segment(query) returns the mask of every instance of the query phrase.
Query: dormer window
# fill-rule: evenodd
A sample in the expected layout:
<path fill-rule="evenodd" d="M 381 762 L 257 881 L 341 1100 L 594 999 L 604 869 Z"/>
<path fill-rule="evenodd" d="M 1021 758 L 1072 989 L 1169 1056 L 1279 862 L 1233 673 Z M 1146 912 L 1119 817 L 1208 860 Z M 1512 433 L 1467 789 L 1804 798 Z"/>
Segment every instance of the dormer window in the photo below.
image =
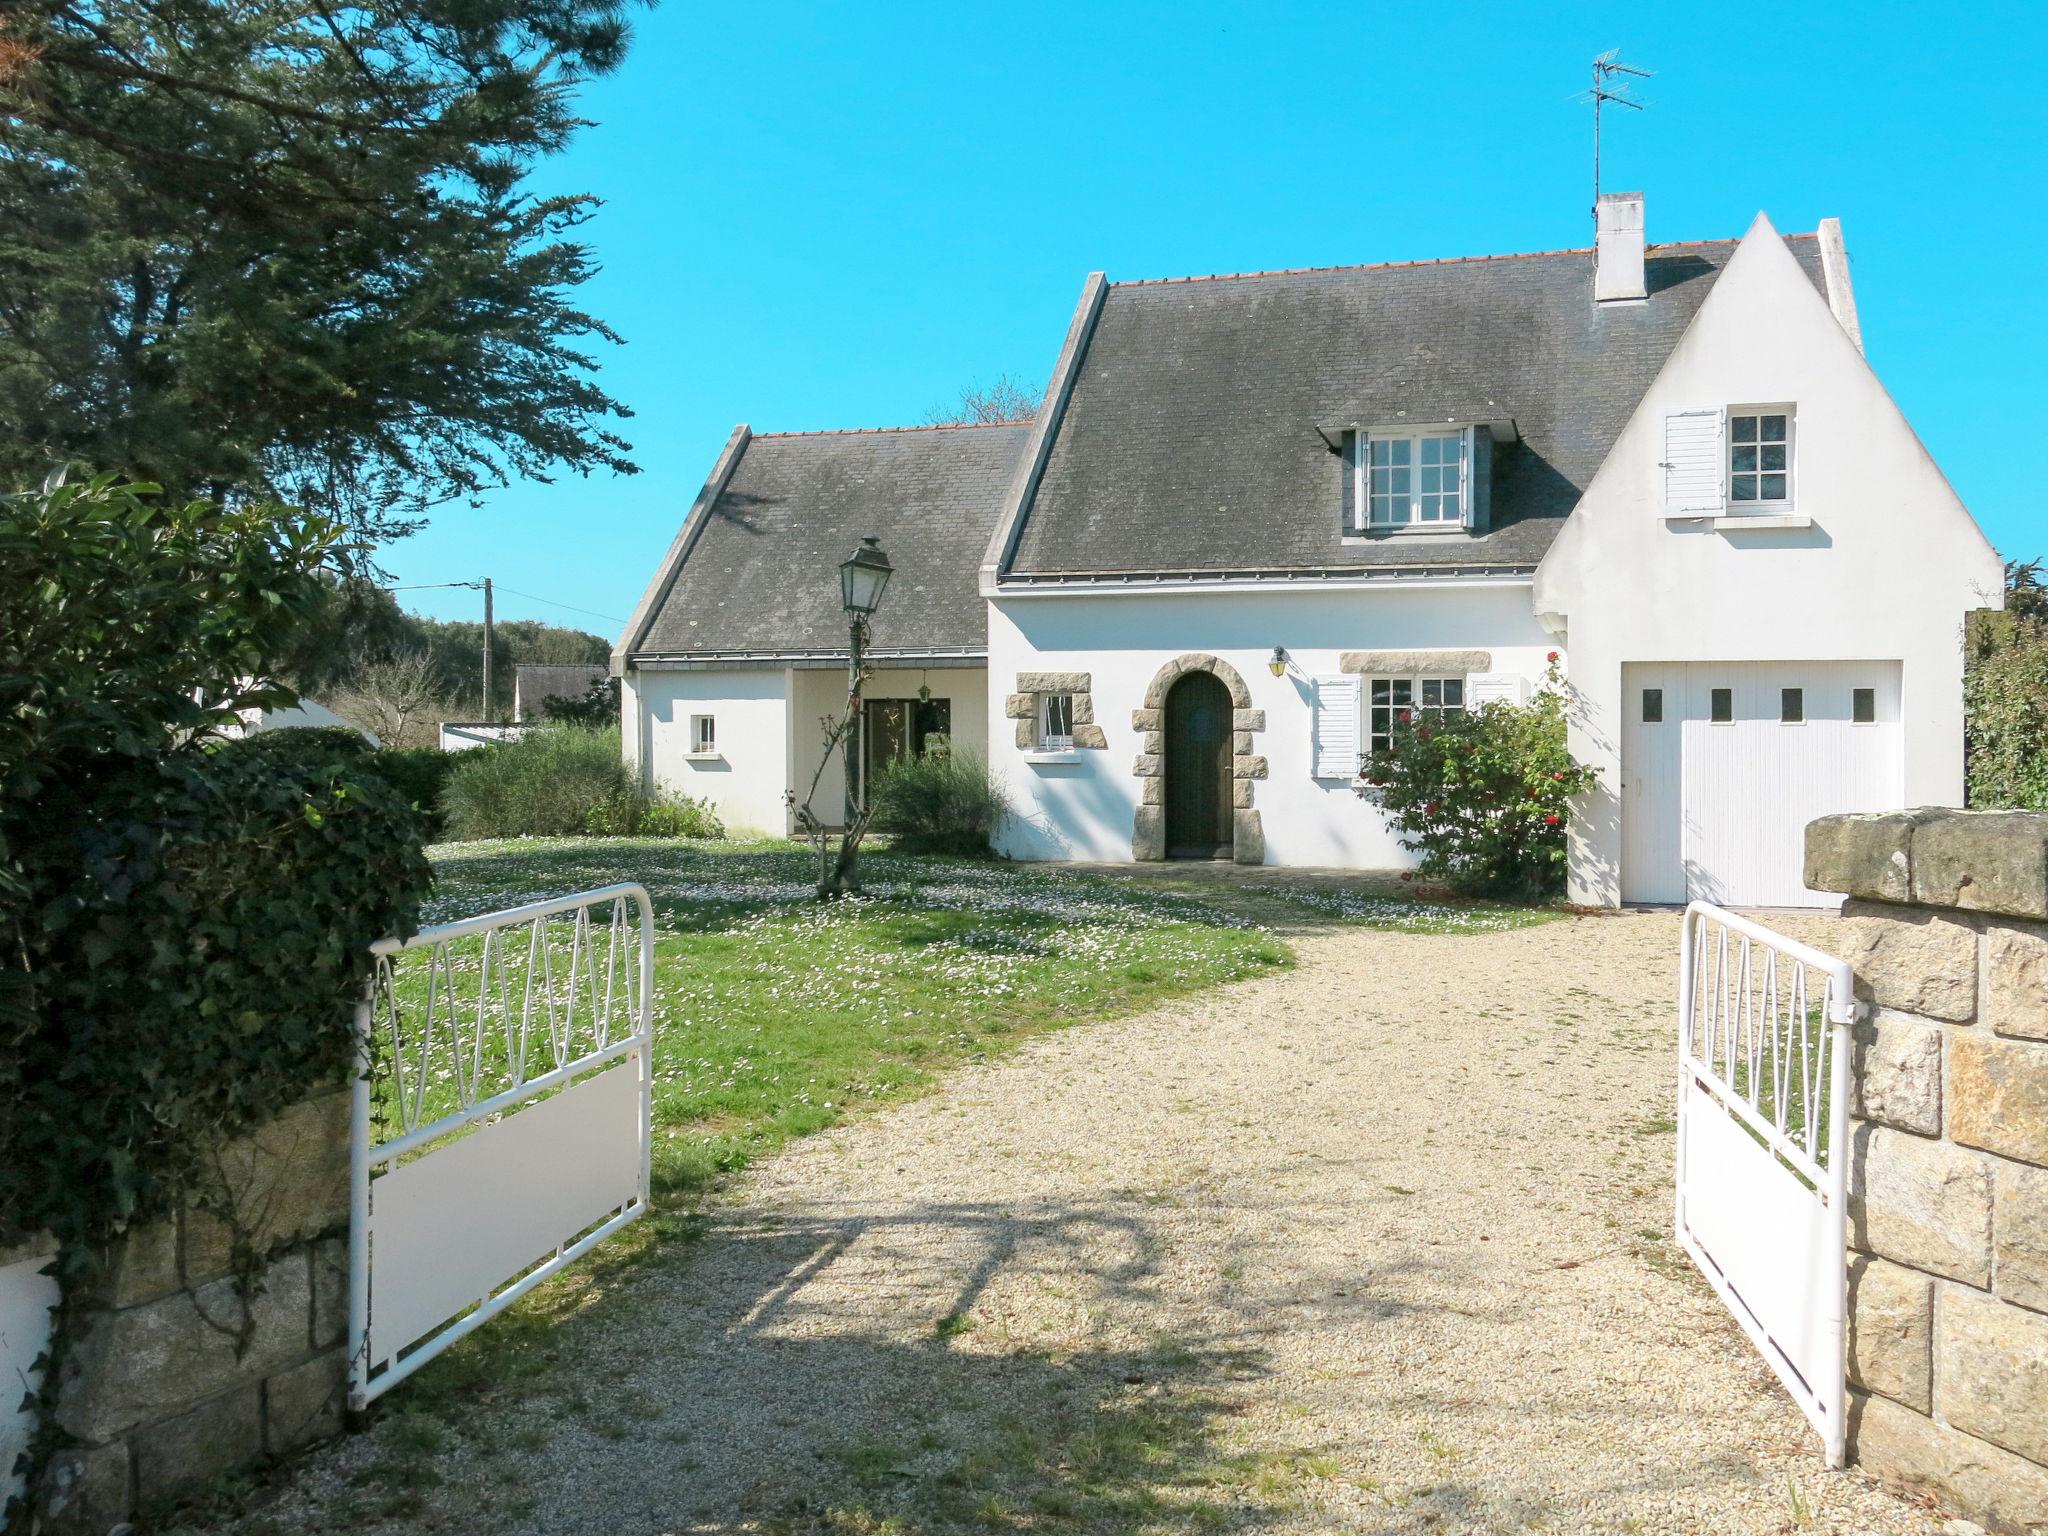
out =
<path fill-rule="evenodd" d="M 1487 531 L 1488 482 L 1494 438 L 1488 425 L 1347 429 L 1342 437 L 1347 472 L 1344 484 L 1344 532 L 1351 537 L 1416 532 Z"/>
<path fill-rule="evenodd" d="M 1367 463 L 1369 527 L 1375 528 L 1458 525 L 1464 521 L 1466 448 L 1467 432 L 1462 431 L 1397 435 L 1369 434 Z"/>

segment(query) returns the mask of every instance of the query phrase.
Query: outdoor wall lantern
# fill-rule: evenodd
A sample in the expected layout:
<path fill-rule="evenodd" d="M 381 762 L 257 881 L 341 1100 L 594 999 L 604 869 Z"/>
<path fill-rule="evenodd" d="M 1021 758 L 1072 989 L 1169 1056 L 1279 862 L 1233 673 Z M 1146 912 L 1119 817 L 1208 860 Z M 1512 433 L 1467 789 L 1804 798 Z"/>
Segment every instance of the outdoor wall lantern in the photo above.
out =
<path fill-rule="evenodd" d="M 1272 675 L 1277 678 L 1285 676 L 1287 668 L 1287 655 L 1284 648 L 1276 645 L 1273 650 L 1269 663 L 1269 669 Z"/>
<path fill-rule="evenodd" d="M 845 794 L 845 827 L 851 831 L 865 802 L 862 705 L 863 653 L 868 634 L 868 620 L 877 608 L 894 570 L 875 536 L 866 536 L 854 555 L 839 565 L 843 606 L 850 624 L 848 716 L 842 745 Z"/>

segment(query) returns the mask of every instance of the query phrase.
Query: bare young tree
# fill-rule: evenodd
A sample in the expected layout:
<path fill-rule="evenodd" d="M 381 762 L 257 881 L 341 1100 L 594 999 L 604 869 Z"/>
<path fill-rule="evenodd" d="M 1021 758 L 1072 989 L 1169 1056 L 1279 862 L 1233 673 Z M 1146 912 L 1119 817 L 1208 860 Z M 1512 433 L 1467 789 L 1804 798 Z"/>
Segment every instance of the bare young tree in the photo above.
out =
<path fill-rule="evenodd" d="M 451 713 L 451 707 L 440 691 L 440 678 L 428 652 L 416 649 L 389 659 L 359 658 L 334 696 L 325 701 L 344 720 L 375 735 L 384 747 L 438 746 L 438 722 Z"/>
<path fill-rule="evenodd" d="M 831 831 L 812 805 L 826 769 L 853 732 L 863 708 L 863 686 L 871 670 L 865 666 L 851 679 L 846 705 L 838 717 L 822 717 L 823 748 L 817 768 L 801 802 L 792 788 L 784 793 L 801 834 L 812 847 L 817 858 L 817 899 L 826 901 L 859 890 L 857 871 L 860 848 L 871 818 L 866 804 L 852 809 L 841 832 L 836 858 L 831 848 Z"/>
<path fill-rule="evenodd" d="M 957 401 L 932 407 L 925 413 L 924 424 L 933 426 L 1007 424 L 1027 423 L 1035 419 L 1043 393 L 1043 389 L 1024 384 L 1006 373 L 999 375 L 991 385 L 970 384 L 962 388 Z"/>

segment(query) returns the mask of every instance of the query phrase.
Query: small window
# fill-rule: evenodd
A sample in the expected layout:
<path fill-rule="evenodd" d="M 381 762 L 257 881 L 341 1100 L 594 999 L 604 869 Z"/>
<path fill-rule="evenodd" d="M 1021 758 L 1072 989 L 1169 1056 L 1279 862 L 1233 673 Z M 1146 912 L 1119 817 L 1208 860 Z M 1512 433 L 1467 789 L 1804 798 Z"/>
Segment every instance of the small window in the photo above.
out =
<path fill-rule="evenodd" d="M 691 720 L 691 754 L 701 756 L 715 755 L 717 750 L 716 742 L 715 717 L 710 715 L 692 715 Z"/>
<path fill-rule="evenodd" d="M 1365 436 L 1363 504 L 1368 526 L 1382 529 L 1409 526 L 1461 526 L 1465 516 L 1466 492 L 1467 433 L 1462 430 L 1445 433 Z"/>
<path fill-rule="evenodd" d="M 1789 409 L 1734 411 L 1728 417 L 1729 503 L 1737 512 L 1787 506 L 1791 500 L 1790 436 L 1792 417 Z"/>
<path fill-rule="evenodd" d="M 1780 723 L 1804 723 L 1803 703 L 1803 689 L 1795 687 L 1781 688 Z"/>
<path fill-rule="evenodd" d="M 1463 711 L 1465 707 L 1465 679 L 1442 677 L 1434 678 L 1380 677 L 1369 680 L 1369 750 L 1376 752 L 1391 749 L 1395 726 L 1414 720 L 1418 714 L 1437 718 Z"/>
<path fill-rule="evenodd" d="M 1732 688 L 1712 688 L 1710 695 L 1710 723 L 1731 723 L 1733 718 Z"/>
<path fill-rule="evenodd" d="M 1642 692 L 1642 711 L 1641 718 L 1644 723 L 1663 723 L 1663 696 L 1661 688 L 1644 688 Z"/>
<path fill-rule="evenodd" d="M 1875 689 L 1867 687 L 1857 687 L 1852 690 L 1852 724 L 1871 724 L 1876 722 Z"/>
<path fill-rule="evenodd" d="M 1066 694 L 1046 694 L 1040 696 L 1039 711 L 1039 744 L 1041 751 L 1060 752 L 1073 750 L 1073 696 Z"/>

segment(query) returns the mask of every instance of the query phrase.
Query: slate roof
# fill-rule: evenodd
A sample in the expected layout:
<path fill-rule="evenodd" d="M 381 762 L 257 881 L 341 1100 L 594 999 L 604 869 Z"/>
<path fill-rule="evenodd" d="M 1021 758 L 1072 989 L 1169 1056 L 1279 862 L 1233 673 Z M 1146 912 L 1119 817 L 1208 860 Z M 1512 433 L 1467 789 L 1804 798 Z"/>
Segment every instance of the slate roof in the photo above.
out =
<path fill-rule="evenodd" d="M 877 653 L 986 652 L 988 617 L 978 589 L 979 569 L 1030 428 L 1020 425 L 898 429 L 752 436 L 687 549 L 679 573 L 632 650 L 634 656 L 811 652 L 843 655 L 848 641 L 836 569 L 866 535 L 876 535 L 896 570 L 872 628 Z"/>
<path fill-rule="evenodd" d="M 1326 571 L 1393 566 L 1531 566 L 1540 559 L 1735 248 L 1734 240 L 1650 247 L 1645 304 L 1594 306 L 1591 251 L 1112 284 L 1077 367 L 1074 385 L 1003 580 L 1034 575 Z M 1340 524 L 1342 461 L 1316 429 L 1320 425 L 1513 419 L 1521 441 L 1497 449 L 1490 533 L 1407 536 L 1344 544 Z M 1824 293 L 1817 240 L 1790 236 L 1791 250 Z"/>
<path fill-rule="evenodd" d="M 537 718 L 544 700 L 551 697 L 580 701 L 586 697 L 594 683 L 604 678 L 609 670 L 605 664 L 551 664 L 527 663 L 516 666 L 514 694 L 515 719 Z"/>

